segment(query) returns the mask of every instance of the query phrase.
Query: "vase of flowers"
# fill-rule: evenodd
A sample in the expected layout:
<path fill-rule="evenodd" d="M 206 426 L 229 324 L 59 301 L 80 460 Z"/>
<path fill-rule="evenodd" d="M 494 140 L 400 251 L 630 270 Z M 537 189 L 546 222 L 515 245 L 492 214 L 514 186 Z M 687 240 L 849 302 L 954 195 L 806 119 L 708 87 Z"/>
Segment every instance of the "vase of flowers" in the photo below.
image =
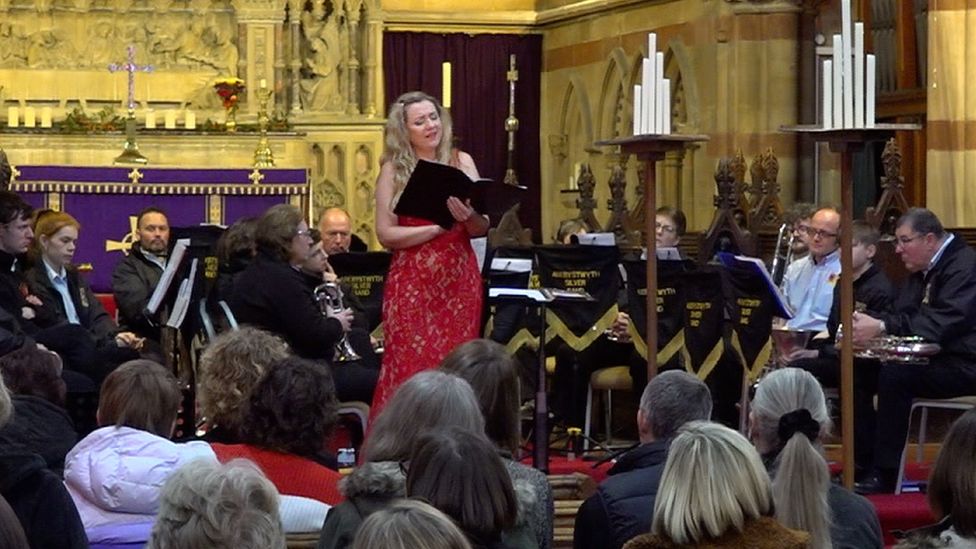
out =
<path fill-rule="evenodd" d="M 214 87 L 218 96 L 219 96 L 226 111 L 226 118 L 225 127 L 228 132 L 236 132 L 236 113 L 238 109 L 239 99 L 246 88 L 243 80 L 232 77 L 215 80 Z"/>

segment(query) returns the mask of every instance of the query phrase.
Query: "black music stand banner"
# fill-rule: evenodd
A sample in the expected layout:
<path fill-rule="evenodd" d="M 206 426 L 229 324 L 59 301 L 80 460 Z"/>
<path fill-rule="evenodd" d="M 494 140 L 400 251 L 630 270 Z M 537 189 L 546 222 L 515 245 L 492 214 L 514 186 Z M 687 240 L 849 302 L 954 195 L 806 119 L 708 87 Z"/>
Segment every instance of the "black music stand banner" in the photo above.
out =
<path fill-rule="evenodd" d="M 751 269 L 733 265 L 725 265 L 724 271 L 729 293 L 729 312 L 732 325 L 731 345 L 738 356 L 751 382 L 758 378 L 771 356 L 773 347 L 771 335 L 773 318 L 777 310 L 777 306 L 763 278 L 755 274 Z"/>
<path fill-rule="evenodd" d="M 694 262 L 682 261 L 658 261 L 658 285 L 656 302 L 658 317 L 658 337 L 659 347 L 656 360 L 659 370 L 670 369 L 681 367 L 679 352 L 683 344 L 683 299 L 681 293 L 681 275 L 686 271 L 694 269 Z M 627 295 L 631 322 L 628 329 L 637 352 L 643 359 L 647 360 L 646 327 L 646 261 L 641 259 L 623 261 L 627 274 Z"/>
<path fill-rule="evenodd" d="M 724 350 L 723 327 L 725 316 L 725 302 L 722 289 L 720 272 L 708 268 L 697 271 L 684 273 L 681 276 L 683 307 L 683 344 L 681 348 L 685 369 L 703 380 L 707 378 L 718 364 Z"/>
<path fill-rule="evenodd" d="M 539 342 L 537 309 L 509 301 L 495 302 L 487 300 L 489 314 L 484 329 L 484 337 L 505 345 L 509 353 L 514 355 L 519 349 L 527 346 L 537 350 Z M 534 250 L 528 247 L 501 247 L 493 250 L 489 259 L 486 263 L 484 277 L 489 288 L 530 288 L 532 271 L 517 272 L 507 269 L 507 259 L 534 261 Z"/>
<path fill-rule="evenodd" d="M 546 310 L 548 327 L 545 339 L 547 343 L 556 338 L 562 339 L 568 346 L 577 351 L 585 349 L 614 323 L 618 311 L 617 300 L 620 287 L 619 260 L 619 249 L 615 246 L 552 245 L 535 247 L 541 286 L 574 291 L 586 291 L 595 299 L 591 302 L 555 302 Z"/>
<path fill-rule="evenodd" d="M 383 291 L 392 256 L 389 252 L 348 252 L 329 256 L 329 261 L 340 281 L 349 286 L 355 296 L 362 304 L 365 310 L 370 329 L 375 337 L 381 334 Z"/>

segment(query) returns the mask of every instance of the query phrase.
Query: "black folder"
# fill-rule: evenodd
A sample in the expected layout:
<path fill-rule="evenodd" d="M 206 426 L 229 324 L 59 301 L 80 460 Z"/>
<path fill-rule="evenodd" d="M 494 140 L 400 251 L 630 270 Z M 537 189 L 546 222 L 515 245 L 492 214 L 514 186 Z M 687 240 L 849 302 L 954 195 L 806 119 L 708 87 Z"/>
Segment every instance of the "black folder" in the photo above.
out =
<path fill-rule="evenodd" d="M 448 197 L 454 196 L 462 200 L 472 199 L 482 191 L 491 180 L 487 179 L 472 180 L 461 170 L 449 165 L 421 160 L 417 164 L 394 209 L 395 214 L 425 219 L 437 224 L 446 229 L 450 229 L 455 221 L 446 204 Z"/>

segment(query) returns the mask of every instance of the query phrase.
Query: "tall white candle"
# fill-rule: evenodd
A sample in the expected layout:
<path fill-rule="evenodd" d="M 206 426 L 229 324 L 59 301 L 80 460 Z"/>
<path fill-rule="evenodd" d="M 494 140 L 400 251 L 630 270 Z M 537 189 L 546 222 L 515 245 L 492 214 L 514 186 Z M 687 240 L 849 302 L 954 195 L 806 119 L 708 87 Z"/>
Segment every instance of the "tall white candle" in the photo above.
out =
<path fill-rule="evenodd" d="M 663 79 L 661 83 L 661 93 L 663 109 L 662 125 L 660 133 L 663 135 L 667 135 L 671 133 L 671 110 L 670 108 L 671 100 L 670 79 Z"/>
<path fill-rule="evenodd" d="M 644 133 L 641 128 L 642 106 L 642 85 L 634 85 L 633 96 L 633 135 L 640 135 Z"/>
<path fill-rule="evenodd" d="M 833 122 L 832 126 L 837 129 L 844 128 L 843 107 L 843 89 L 842 70 L 843 62 L 842 57 L 841 36 L 836 34 L 833 37 L 833 75 L 832 80 L 833 88 L 832 92 L 833 114 Z"/>
<path fill-rule="evenodd" d="M 176 129 L 176 110 L 167 110 L 164 116 L 164 123 L 165 129 Z"/>
<path fill-rule="evenodd" d="M 154 129 L 157 127 L 156 120 L 156 112 L 152 109 L 148 109 L 146 112 L 145 125 L 146 129 Z"/>
<path fill-rule="evenodd" d="M 24 127 L 32 128 L 36 126 L 36 112 L 34 107 L 27 106 L 24 110 Z"/>
<path fill-rule="evenodd" d="M 864 114 L 865 91 L 864 72 L 864 26 L 863 22 L 856 22 L 854 25 L 854 51 L 853 55 L 854 69 L 854 128 L 863 128 L 865 119 Z"/>
<path fill-rule="evenodd" d="M 841 4 L 842 14 L 842 48 L 843 64 L 842 68 L 843 88 L 843 102 L 844 124 L 845 129 L 854 127 L 854 116 L 853 103 L 854 99 L 853 86 L 852 43 L 852 25 L 851 0 L 842 0 Z"/>
<path fill-rule="evenodd" d="M 16 106 L 8 107 L 7 126 L 11 128 L 16 128 L 19 124 L 19 108 Z"/>
<path fill-rule="evenodd" d="M 876 92 L 875 88 L 876 82 L 876 56 L 869 53 L 866 57 L 866 71 L 865 86 L 866 90 L 865 111 L 865 127 L 870 128 L 875 128 L 875 102 Z"/>
<path fill-rule="evenodd" d="M 641 124 L 642 134 L 649 134 L 653 133 L 654 110 L 655 106 L 654 89 L 653 78 L 654 74 L 653 63 L 653 54 L 650 57 L 642 60 L 642 78 L 641 82 L 642 94 L 642 115 Z"/>
<path fill-rule="evenodd" d="M 822 84 L 822 127 L 825 129 L 833 129 L 833 78 L 833 62 L 829 59 L 823 61 Z"/>
<path fill-rule="evenodd" d="M 41 119 L 40 126 L 43 128 L 51 128 L 53 124 L 52 123 L 52 107 L 43 107 L 40 112 L 41 112 Z"/>
<path fill-rule="evenodd" d="M 655 109 L 655 113 L 654 134 L 663 134 L 663 120 L 667 114 L 666 111 L 666 106 L 663 101 L 663 96 L 662 87 L 663 89 L 664 55 L 662 52 L 655 52 L 655 98 L 656 102 Z"/>
<path fill-rule="evenodd" d="M 447 61 L 442 63 L 442 105 L 446 108 L 451 108 L 452 101 L 451 63 Z"/>
<path fill-rule="evenodd" d="M 185 129 L 196 129 L 196 115 L 194 111 L 190 110 L 186 110 L 184 118 L 184 123 Z"/>

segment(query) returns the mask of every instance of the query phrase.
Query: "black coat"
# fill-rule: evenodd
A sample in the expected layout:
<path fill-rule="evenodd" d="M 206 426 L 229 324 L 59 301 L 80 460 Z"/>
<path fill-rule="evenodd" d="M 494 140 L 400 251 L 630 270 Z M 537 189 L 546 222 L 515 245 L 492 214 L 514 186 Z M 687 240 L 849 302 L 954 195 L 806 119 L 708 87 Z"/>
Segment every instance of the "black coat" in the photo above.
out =
<path fill-rule="evenodd" d="M 0 430 L 0 446 L 20 448 L 27 452 L 38 454 L 45 462 L 47 467 L 55 472 L 63 470 L 65 456 L 79 439 L 72 420 L 64 408 L 39 397 L 22 395 L 13 395 L 14 414 L 6 425 Z"/>
<path fill-rule="evenodd" d="M 107 312 L 88 284 L 74 268 L 67 268 L 66 277 L 69 292 L 81 325 L 102 345 L 112 342 L 116 333 L 120 331 L 118 325 Z M 42 329 L 68 324 L 67 314 L 61 294 L 56 290 L 48 275 L 44 262 L 39 262 L 24 273 L 32 294 L 36 295 L 41 301 L 42 305 L 33 307 L 36 314 L 34 321 L 37 326 Z"/>
<path fill-rule="evenodd" d="M 324 317 L 314 302 L 312 289 L 305 281 L 302 274 L 287 263 L 260 251 L 254 261 L 234 279 L 234 287 L 229 304 L 238 322 L 255 326 L 283 336 L 297 354 L 306 358 L 319 358 L 331 361 L 335 346 L 343 332 L 340 322 L 333 318 Z"/>
<path fill-rule="evenodd" d="M 596 492 L 584 502 L 577 513 L 574 535 L 574 549 L 619 549 L 630 539 L 650 531 L 651 520 L 656 497 L 668 452 L 669 440 L 663 440 L 642 445 L 623 455 L 609 472 L 610 476 L 599 485 Z"/>
<path fill-rule="evenodd" d="M 891 311 L 895 293 L 894 288 L 887 276 L 873 263 L 858 279 L 853 282 L 853 289 L 855 304 L 855 308 L 875 318 Z M 840 286 L 838 283 L 834 289 L 832 306 L 827 321 L 827 326 L 829 337 L 820 349 L 820 358 L 837 358 L 839 354 L 837 348 L 832 344 L 835 340 L 840 314 Z"/>
<path fill-rule="evenodd" d="M 121 325 L 126 329 L 155 340 L 159 340 L 159 328 L 150 323 L 143 313 L 163 273 L 163 269 L 157 264 L 147 259 L 141 250 L 139 243 L 133 243 L 128 256 L 118 263 L 112 275 L 112 287 Z"/>
<path fill-rule="evenodd" d="M 25 318 L 22 311 L 27 305 L 26 296 L 30 292 L 23 272 L 24 260 L 0 250 L 0 306 L 15 318 L 19 329 L 28 334 L 34 335 L 38 330 L 32 319 Z"/>
<path fill-rule="evenodd" d="M 892 311 L 879 317 L 885 322 L 887 333 L 894 335 L 919 336 L 929 341 L 937 342 L 941 347 L 941 353 L 932 359 L 942 365 L 976 365 L 976 253 L 959 234 L 946 247 L 937 264 L 925 274 L 918 272 L 912 274 L 896 297 Z"/>
<path fill-rule="evenodd" d="M 88 543 L 84 528 L 74 503 L 63 483 L 58 476 L 46 468 L 42 458 L 34 454 L 0 445 L 0 492 L 14 510 L 26 534 L 31 547 L 39 549 L 88 549 Z"/>

